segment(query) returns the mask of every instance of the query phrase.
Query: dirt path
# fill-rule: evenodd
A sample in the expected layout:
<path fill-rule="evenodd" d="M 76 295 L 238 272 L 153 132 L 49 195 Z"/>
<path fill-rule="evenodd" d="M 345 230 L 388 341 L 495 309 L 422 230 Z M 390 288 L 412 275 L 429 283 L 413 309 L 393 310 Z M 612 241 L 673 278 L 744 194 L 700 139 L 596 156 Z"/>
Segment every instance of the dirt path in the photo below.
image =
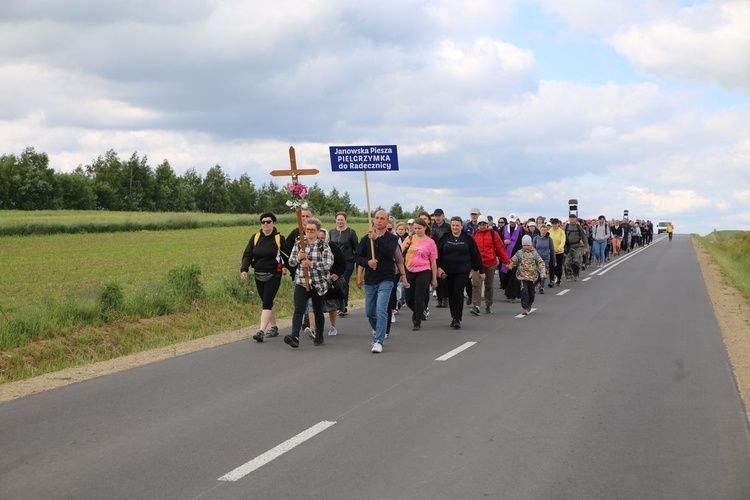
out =
<path fill-rule="evenodd" d="M 139 353 L 89 365 L 67 369 L 26 380 L 0 385 L 0 402 L 6 401 L 123 370 L 225 344 L 247 338 L 257 331 L 258 325 L 253 325 L 244 329 L 217 334 L 204 338 Z M 715 313 L 724 338 L 740 392 L 747 412 L 750 393 L 750 305 L 734 287 L 722 276 L 718 266 L 712 262 L 702 246 L 693 239 L 693 243 Z M 279 321 L 280 328 L 291 327 L 291 319 L 287 318 Z M 352 309 L 362 308 L 364 300 L 357 300 L 353 305 Z"/>

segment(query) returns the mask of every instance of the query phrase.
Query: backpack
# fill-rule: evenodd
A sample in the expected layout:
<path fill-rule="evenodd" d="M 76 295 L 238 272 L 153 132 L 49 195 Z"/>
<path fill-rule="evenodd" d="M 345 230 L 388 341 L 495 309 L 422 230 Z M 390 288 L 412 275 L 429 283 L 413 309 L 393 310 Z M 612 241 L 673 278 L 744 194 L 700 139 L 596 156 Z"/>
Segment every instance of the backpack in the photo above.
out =
<path fill-rule="evenodd" d="M 521 263 L 521 259 L 523 251 L 524 250 L 518 250 L 518 251 L 516 254 L 517 260 L 518 258 L 519 266 Z M 532 251 L 535 262 L 537 261 L 535 260 L 539 257 L 537 252 L 538 251 L 534 250 Z"/>

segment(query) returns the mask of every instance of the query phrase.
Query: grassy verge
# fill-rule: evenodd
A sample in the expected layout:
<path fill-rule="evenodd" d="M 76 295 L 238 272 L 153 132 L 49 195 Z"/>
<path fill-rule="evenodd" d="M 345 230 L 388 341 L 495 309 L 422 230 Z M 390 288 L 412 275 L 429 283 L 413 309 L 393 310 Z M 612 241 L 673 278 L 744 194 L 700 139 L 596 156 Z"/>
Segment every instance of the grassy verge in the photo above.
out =
<path fill-rule="evenodd" d="M 714 231 L 706 236 L 693 238 L 701 244 L 720 267 L 722 275 L 728 279 L 740 292 L 746 300 L 750 301 L 750 232 L 740 231 Z"/>

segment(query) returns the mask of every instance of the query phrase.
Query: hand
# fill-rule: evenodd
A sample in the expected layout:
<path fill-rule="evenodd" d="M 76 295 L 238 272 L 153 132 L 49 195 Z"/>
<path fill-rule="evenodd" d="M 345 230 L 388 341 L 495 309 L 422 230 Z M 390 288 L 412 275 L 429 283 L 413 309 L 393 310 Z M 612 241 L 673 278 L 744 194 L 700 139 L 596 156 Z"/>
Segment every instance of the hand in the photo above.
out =
<path fill-rule="evenodd" d="M 479 276 L 480 276 L 480 280 L 483 281 L 485 280 L 486 276 L 486 274 L 484 273 L 480 273 Z"/>
<path fill-rule="evenodd" d="M 372 259 L 368 261 L 368 265 L 371 269 L 376 270 L 377 268 L 377 263 L 378 263 L 377 259 Z"/>
<path fill-rule="evenodd" d="M 431 282 L 431 286 L 434 288 L 437 288 L 438 284 L 437 283 L 437 279 L 435 278 L 433 278 Z"/>
<path fill-rule="evenodd" d="M 331 280 L 335 282 L 336 281 L 340 278 L 339 277 L 337 274 L 331 274 Z"/>
<path fill-rule="evenodd" d="M 356 283 L 357 287 L 361 289 L 363 286 L 363 281 L 361 276 L 357 276 L 356 281 Z"/>
<path fill-rule="evenodd" d="M 288 269 L 284 267 L 283 269 L 282 267 L 282 275 L 285 276 L 289 274 L 289 273 Z"/>
<path fill-rule="evenodd" d="M 378 234 L 376 230 L 373 228 L 372 228 L 368 231 L 368 235 L 371 240 L 375 240 L 378 238 Z"/>
<path fill-rule="evenodd" d="M 301 261 L 300 264 L 302 268 L 310 268 L 312 264 L 312 261 L 308 259 Z"/>
<path fill-rule="evenodd" d="M 307 259 L 307 255 L 305 251 L 300 251 L 297 256 L 298 260 L 299 261 L 301 262 Z"/>
<path fill-rule="evenodd" d="M 241 272 L 241 273 L 240 277 L 242 281 L 246 281 L 248 276 L 248 273 L 246 272 Z"/>

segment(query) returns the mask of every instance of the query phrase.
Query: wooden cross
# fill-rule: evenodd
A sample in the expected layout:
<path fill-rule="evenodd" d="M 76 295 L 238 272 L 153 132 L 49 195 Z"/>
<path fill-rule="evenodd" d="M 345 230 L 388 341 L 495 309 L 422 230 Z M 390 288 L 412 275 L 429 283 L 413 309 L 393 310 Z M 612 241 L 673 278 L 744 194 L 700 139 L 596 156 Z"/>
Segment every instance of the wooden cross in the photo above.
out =
<path fill-rule="evenodd" d="M 273 176 L 286 176 L 288 175 L 292 177 L 292 184 L 299 184 L 298 175 L 315 175 L 320 172 L 316 169 L 306 169 L 298 170 L 296 164 L 296 157 L 294 147 L 289 147 L 290 168 L 289 170 L 274 170 L 269 173 Z M 301 249 L 302 252 L 306 252 L 305 245 L 305 232 L 302 223 L 301 208 L 297 208 L 296 212 L 298 223 L 298 227 Z M 306 290 L 310 291 L 309 276 L 308 269 L 303 267 L 303 273 L 305 278 Z"/>

